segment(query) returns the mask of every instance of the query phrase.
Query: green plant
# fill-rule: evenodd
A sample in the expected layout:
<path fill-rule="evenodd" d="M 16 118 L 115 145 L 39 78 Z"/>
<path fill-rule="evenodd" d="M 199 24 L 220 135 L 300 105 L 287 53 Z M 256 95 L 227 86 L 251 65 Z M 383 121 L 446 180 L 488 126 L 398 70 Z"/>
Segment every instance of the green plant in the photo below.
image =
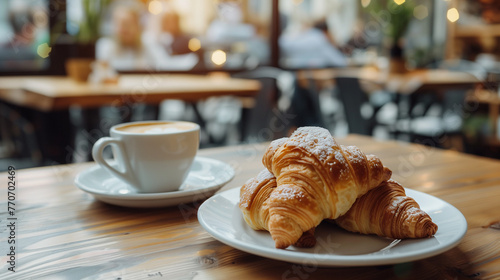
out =
<path fill-rule="evenodd" d="M 387 5 L 388 9 L 391 14 L 390 24 L 388 24 L 386 34 L 392 38 L 393 43 L 397 43 L 404 35 L 411 20 L 412 19 L 414 6 L 410 2 L 405 2 L 399 5 L 393 1 L 389 1 Z"/>
<path fill-rule="evenodd" d="M 378 21 L 385 35 L 391 39 L 393 45 L 398 44 L 400 40 L 404 35 L 413 16 L 414 5 L 414 1 L 405 1 L 383 0 L 372 0 L 365 8 L 365 10 L 377 23 Z"/>
<path fill-rule="evenodd" d="M 96 42 L 99 37 L 99 31 L 102 17 L 102 13 L 112 0 L 82 0 L 82 2 L 84 17 L 79 25 L 79 30 L 76 36 L 77 42 L 83 44 L 92 44 Z"/>

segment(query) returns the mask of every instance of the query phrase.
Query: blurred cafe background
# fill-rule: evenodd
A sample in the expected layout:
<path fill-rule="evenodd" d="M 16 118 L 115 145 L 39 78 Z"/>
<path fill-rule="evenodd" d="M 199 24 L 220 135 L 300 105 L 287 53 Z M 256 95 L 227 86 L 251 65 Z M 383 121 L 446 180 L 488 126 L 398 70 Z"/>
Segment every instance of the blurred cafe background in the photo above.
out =
<path fill-rule="evenodd" d="M 500 159 L 499 85 L 500 81 L 500 1 L 491 0 L 6 0 L 0 2 L 0 169 L 5 171 L 8 165 L 24 168 L 92 160 L 90 153 L 93 144 L 98 138 L 108 135 L 110 126 L 121 122 L 157 119 L 194 121 L 202 124 L 201 148 L 268 141 L 287 135 L 299 126 L 314 125 L 328 128 L 334 136 L 339 137 L 352 133 L 407 142 Z M 189 75 L 209 77 L 223 81 L 234 79 L 257 80 L 260 86 L 252 96 L 219 95 L 201 99 L 167 98 L 156 103 L 142 102 L 126 88 L 112 100 L 99 106 L 86 106 L 95 96 L 84 94 L 100 88 L 113 89 L 130 75 L 168 79 Z M 78 88 L 79 102 L 55 106 L 56 94 L 64 89 L 69 95 Z M 191 84 L 192 88 L 203 88 L 204 84 Z M 121 102 L 126 97 L 133 101 Z"/>

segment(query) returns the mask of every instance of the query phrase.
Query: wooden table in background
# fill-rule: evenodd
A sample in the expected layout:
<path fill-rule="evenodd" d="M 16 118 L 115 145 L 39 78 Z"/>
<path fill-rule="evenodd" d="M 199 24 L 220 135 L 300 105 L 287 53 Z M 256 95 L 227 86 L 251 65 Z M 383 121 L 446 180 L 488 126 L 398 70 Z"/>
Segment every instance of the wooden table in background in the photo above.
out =
<path fill-rule="evenodd" d="M 70 123 L 69 107 L 74 106 L 82 107 L 83 128 L 92 136 L 96 130 L 102 135 L 107 135 L 109 127 L 103 128 L 100 123 L 110 123 L 100 118 L 98 108 L 105 106 L 117 107 L 122 122 L 131 121 L 132 106 L 139 103 L 153 105 L 152 109 L 154 115 L 158 118 L 158 104 L 167 99 L 179 99 L 194 104 L 210 97 L 233 96 L 245 99 L 253 99 L 258 93 L 261 86 L 259 82 L 254 80 L 232 78 L 221 73 L 208 75 L 166 74 L 155 74 L 131 74 L 121 75 L 116 84 L 94 84 L 77 82 L 67 76 L 48 76 L 0 77 L 0 101 L 34 125 L 36 138 L 41 147 L 42 157 L 45 162 L 71 163 L 71 151 L 75 150 L 74 128 Z M 199 122 L 203 125 L 203 119 L 194 106 Z"/>
<path fill-rule="evenodd" d="M 0 77 L 0 100 L 20 106 L 36 109 L 42 111 L 49 111 L 66 109 L 74 105 L 86 108 L 99 107 L 108 105 L 117 106 L 139 103 L 144 103 L 156 105 L 166 99 L 179 99 L 193 102 L 216 96 L 223 96 L 254 97 L 260 88 L 260 83 L 254 80 L 230 78 L 224 75 L 208 75 L 156 74 L 120 75 L 117 84 L 101 84 L 79 83 L 66 76 L 40 76 L 18 77 Z"/>
<path fill-rule="evenodd" d="M 194 202 L 188 206 L 157 209 L 130 209 L 103 204 L 74 186 L 73 180 L 79 172 L 89 167 L 92 163 L 56 166 L 16 171 L 16 261 L 16 273 L 8 272 L 7 255 L 9 234 L 5 229 L 7 221 L 7 173 L 0 173 L 0 184 L 6 187 L 0 194 L 1 219 L 3 229 L 0 233 L 1 254 L 0 279 L 213 279 L 498 279 L 500 275 L 500 161 L 483 158 L 406 143 L 390 141 L 377 141 L 371 138 L 359 136 L 350 136 L 338 140 L 340 144 L 357 146 L 367 153 L 377 154 L 386 166 L 393 170 L 393 177 L 405 186 L 441 198 L 459 209 L 467 219 L 468 231 L 464 239 L 454 248 L 437 256 L 403 264 L 366 267 L 349 267 L 327 268 L 305 266 L 260 257 L 237 250 L 214 239 L 199 225 L 197 218 L 197 209 L 201 202 Z M 221 191 L 239 187 L 263 168 L 260 160 L 267 144 L 257 144 L 199 150 L 199 155 L 224 161 L 234 166 L 236 176 Z"/>
<path fill-rule="evenodd" d="M 370 83 L 383 89 L 392 92 L 402 95 L 408 95 L 428 91 L 439 91 L 446 89 L 461 87 L 470 87 L 482 82 L 477 77 L 470 73 L 464 72 L 439 69 L 419 69 L 401 73 L 391 73 L 382 71 L 369 67 L 361 67 L 357 68 L 341 68 L 304 70 L 298 71 L 297 76 L 300 84 L 305 87 L 311 87 L 310 83 L 315 83 L 316 87 L 320 88 L 333 85 L 337 76 L 347 76 L 359 78 L 360 82 L 365 83 Z"/>
<path fill-rule="evenodd" d="M 480 85 L 483 81 L 473 74 L 465 71 L 455 71 L 443 69 L 418 69 L 400 73 L 384 72 L 372 67 L 360 67 L 356 68 L 344 68 L 322 69 L 302 70 L 297 73 L 298 82 L 303 87 L 313 89 L 312 92 L 325 88 L 329 89 L 335 87 L 335 77 L 351 77 L 359 79 L 360 86 L 368 94 L 376 91 L 381 90 L 394 94 L 394 101 L 398 108 L 397 119 L 411 122 L 414 116 L 410 113 L 424 94 L 436 103 L 443 104 L 443 113 L 447 110 L 452 110 L 456 115 L 465 114 L 471 112 L 465 112 L 461 113 L 460 110 L 465 111 L 465 107 L 463 106 L 465 96 L 467 95 Z M 395 132 L 407 134 L 411 140 L 413 131 L 408 129 L 402 129 Z M 445 108 L 451 103 L 455 103 L 452 108 Z M 410 122 L 403 126 L 411 127 Z M 426 106 L 430 106 L 428 101 Z M 446 96 L 449 92 L 451 95 Z"/>

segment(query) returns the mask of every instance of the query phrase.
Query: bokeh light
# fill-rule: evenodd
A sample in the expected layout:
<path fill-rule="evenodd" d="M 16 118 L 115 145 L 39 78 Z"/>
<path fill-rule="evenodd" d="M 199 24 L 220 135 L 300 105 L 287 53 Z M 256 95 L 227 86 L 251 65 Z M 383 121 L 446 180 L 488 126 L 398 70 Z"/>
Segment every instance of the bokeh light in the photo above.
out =
<path fill-rule="evenodd" d="M 414 17 L 420 20 L 421 20 L 425 19 L 428 15 L 428 10 L 426 6 L 424 5 L 419 5 L 414 8 L 413 13 Z"/>
<path fill-rule="evenodd" d="M 459 13 L 457 9 L 456 8 L 452 8 L 447 11 L 447 19 L 451 22 L 456 22 L 459 18 Z"/>
<path fill-rule="evenodd" d="M 221 65 L 225 63 L 226 61 L 226 54 L 224 51 L 220 50 L 217 50 L 213 52 L 211 58 L 212 62 L 216 65 Z"/>
<path fill-rule="evenodd" d="M 195 38 L 191 38 L 188 43 L 188 47 L 190 51 L 194 52 L 198 51 L 201 47 L 201 43 L 199 39 Z"/>
<path fill-rule="evenodd" d="M 44 44 L 40 44 L 37 48 L 37 53 L 40 57 L 45 58 L 47 58 L 48 57 L 50 53 L 52 48 L 46 43 L 42 43 Z"/>
<path fill-rule="evenodd" d="M 163 10 L 163 6 L 161 2 L 157 0 L 152 0 L 150 3 L 149 1 L 148 10 L 151 14 L 156 15 L 160 14 Z"/>

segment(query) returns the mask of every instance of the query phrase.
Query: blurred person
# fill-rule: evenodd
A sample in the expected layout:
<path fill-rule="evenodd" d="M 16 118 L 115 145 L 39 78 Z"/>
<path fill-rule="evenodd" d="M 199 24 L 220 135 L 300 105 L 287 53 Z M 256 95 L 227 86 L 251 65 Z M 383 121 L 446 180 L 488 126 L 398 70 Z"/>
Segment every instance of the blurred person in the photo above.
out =
<path fill-rule="evenodd" d="M 241 9 L 240 4 L 234 1 L 222 1 L 217 4 L 217 17 L 213 20 L 211 22 L 207 29 L 206 33 L 207 39 L 211 42 L 226 44 L 230 44 L 239 41 L 250 39 L 255 35 L 255 28 L 251 25 L 243 22 L 243 13 Z"/>
<path fill-rule="evenodd" d="M 3 37 L 0 44 L 0 68 L 12 70 L 20 69 L 31 70 L 39 69 L 48 66 L 48 61 L 37 53 L 37 49 L 40 45 L 49 41 L 49 37 L 47 27 L 47 16 L 42 7 L 31 6 L 25 1 L 10 2 L 7 20 L 7 22 L 12 32 Z"/>
<path fill-rule="evenodd" d="M 8 16 L 8 20 L 13 31 L 13 33 L 8 43 L 15 48 L 17 47 L 21 48 L 32 47 L 35 40 L 36 32 L 36 28 L 34 18 L 34 14 L 30 7 L 25 4 L 12 6 Z"/>
<path fill-rule="evenodd" d="M 171 55 L 191 53 L 188 47 L 189 41 L 192 37 L 182 32 L 180 25 L 180 15 L 172 8 L 166 6 L 161 13 L 151 18 L 149 29 L 147 33 L 147 39 L 159 44 Z"/>
<path fill-rule="evenodd" d="M 246 61 L 254 64 L 258 64 L 269 60 L 269 51 L 268 46 L 264 39 L 260 37 L 255 26 L 245 22 L 241 5 L 238 1 L 230 0 L 225 1 L 223 0 L 216 5 L 216 18 L 211 21 L 206 32 L 206 41 L 214 48 L 221 48 L 236 53 L 245 54 L 251 58 Z M 227 63 L 231 63 L 228 58 Z"/>
<path fill-rule="evenodd" d="M 96 44 L 96 60 L 108 62 L 111 67 L 118 70 L 127 70 L 144 69 L 155 60 L 147 51 L 141 40 L 142 35 L 141 14 L 141 9 L 131 1 L 126 4 L 120 5 L 116 3 L 112 10 L 111 21 L 112 35 L 109 37 L 103 37 L 98 40 Z"/>
<path fill-rule="evenodd" d="M 191 70 L 200 60 L 198 53 L 189 49 L 189 41 L 194 37 L 182 32 L 180 25 L 180 15 L 169 5 L 163 3 L 163 8 L 160 14 L 152 16 L 149 21 L 149 25 L 143 37 L 143 41 L 160 61 L 159 69 Z"/>
<path fill-rule="evenodd" d="M 327 22 L 321 21 L 311 26 L 307 24 L 295 25 L 288 26 L 279 38 L 279 46 L 282 52 L 282 59 L 284 67 L 293 68 L 312 68 L 335 67 L 342 67 L 347 66 L 347 59 L 342 52 L 339 51 L 331 40 L 329 34 Z"/>
<path fill-rule="evenodd" d="M 108 37 L 104 37 L 99 39 L 96 44 L 96 59 L 99 61 L 106 61 L 113 69 L 129 71 L 132 70 L 189 70 L 195 65 L 198 59 L 195 55 L 183 57 L 172 56 L 162 48 L 159 42 L 149 39 L 143 29 L 142 20 L 142 7 L 140 3 L 127 1 L 128 2 L 115 2 L 112 11 L 111 22 L 112 35 Z"/>

